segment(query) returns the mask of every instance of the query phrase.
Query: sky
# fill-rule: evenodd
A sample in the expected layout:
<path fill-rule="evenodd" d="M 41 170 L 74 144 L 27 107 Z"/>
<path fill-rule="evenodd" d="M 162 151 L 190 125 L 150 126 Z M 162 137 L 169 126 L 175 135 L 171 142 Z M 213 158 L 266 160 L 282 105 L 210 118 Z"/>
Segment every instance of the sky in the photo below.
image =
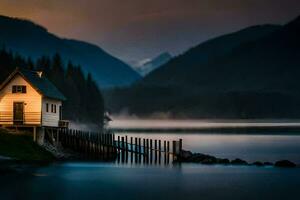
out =
<path fill-rule="evenodd" d="M 279 24 L 283 24 L 300 15 L 300 0 L 152 0 L 148 1 L 140 0 L 0 0 L 0 14 L 9 16 L 29 19 L 45 27 L 51 32 L 63 37 L 79 39 L 96 44 L 113 55 L 129 63 L 134 63 L 141 60 L 151 58 L 163 52 L 167 51 L 174 55 L 178 55 L 190 48 L 206 40 L 223 34 L 241 29 L 251 25 L 272 23 Z"/>

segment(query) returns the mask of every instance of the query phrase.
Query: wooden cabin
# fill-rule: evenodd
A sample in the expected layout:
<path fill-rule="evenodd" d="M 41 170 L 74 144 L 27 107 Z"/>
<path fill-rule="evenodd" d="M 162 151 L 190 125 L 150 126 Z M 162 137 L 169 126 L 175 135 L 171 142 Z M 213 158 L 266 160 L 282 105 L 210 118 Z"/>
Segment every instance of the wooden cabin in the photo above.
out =
<path fill-rule="evenodd" d="M 42 72 L 32 71 L 17 68 L 2 84 L 0 87 L 0 126 L 9 127 L 59 127 L 61 123 L 62 115 L 62 102 L 66 99 L 64 95 L 44 76 Z"/>

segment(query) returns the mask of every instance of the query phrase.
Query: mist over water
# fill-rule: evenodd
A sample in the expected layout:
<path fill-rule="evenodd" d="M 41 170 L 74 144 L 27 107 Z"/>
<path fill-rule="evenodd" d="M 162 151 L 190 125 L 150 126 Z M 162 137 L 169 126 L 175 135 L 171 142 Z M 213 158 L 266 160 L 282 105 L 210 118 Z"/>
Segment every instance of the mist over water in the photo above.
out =
<path fill-rule="evenodd" d="M 278 119 L 270 120 L 221 120 L 223 119 L 217 120 L 199 120 L 187 119 L 183 120 L 165 119 L 149 119 L 127 118 L 116 118 L 109 124 L 113 128 L 143 128 L 147 129 L 156 128 L 182 128 L 186 129 L 193 128 L 200 128 L 223 127 L 261 127 L 261 126 L 265 127 L 295 126 L 300 126 L 300 120 L 276 120 Z"/>

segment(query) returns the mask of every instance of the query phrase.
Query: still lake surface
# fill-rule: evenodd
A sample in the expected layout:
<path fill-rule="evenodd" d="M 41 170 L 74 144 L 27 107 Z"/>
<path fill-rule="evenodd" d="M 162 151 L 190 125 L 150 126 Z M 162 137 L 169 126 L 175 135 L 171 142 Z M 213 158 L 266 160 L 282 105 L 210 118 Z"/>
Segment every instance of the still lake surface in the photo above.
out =
<path fill-rule="evenodd" d="M 152 165 L 110 162 L 65 162 L 63 163 L 55 163 L 49 166 L 33 169 L 28 174 L 20 175 L 8 175 L 0 176 L 0 199 L 124 199 L 128 200 L 155 199 L 182 199 L 186 200 L 193 199 L 299 199 L 300 168 L 290 169 L 283 169 L 271 167 L 209 165 L 190 164 L 172 165 Z M 177 140 L 182 137 L 184 149 L 213 155 L 225 158 L 241 158 L 251 162 L 259 160 L 272 162 L 282 159 L 287 159 L 300 164 L 300 134 L 290 134 L 286 132 L 273 134 L 269 132 L 265 134 L 241 134 L 203 133 L 199 134 L 153 133 L 133 133 L 127 132 L 118 134 L 136 137 L 166 140 Z"/>

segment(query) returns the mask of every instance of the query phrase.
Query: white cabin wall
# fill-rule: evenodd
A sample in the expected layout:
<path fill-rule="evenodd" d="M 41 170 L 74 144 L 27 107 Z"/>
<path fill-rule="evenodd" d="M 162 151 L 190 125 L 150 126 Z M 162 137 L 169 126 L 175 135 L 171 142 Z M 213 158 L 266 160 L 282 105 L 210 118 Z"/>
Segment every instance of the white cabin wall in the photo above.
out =
<path fill-rule="evenodd" d="M 7 117 L 10 122 L 0 122 L 0 124 L 6 125 L 10 125 L 13 124 L 13 103 L 16 102 L 24 102 L 25 122 L 25 124 L 40 125 L 41 123 L 42 96 L 21 76 L 20 75 L 16 75 L 0 92 L 0 116 L 2 119 L 1 113 L 5 113 Z M 17 93 L 12 93 L 12 86 L 15 85 L 25 85 L 27 89 L 25 90 L 27 90 L 25 94 Z"/>
<path fill-rule="evenodd" d="M 53 127 L 57 127 L 59 126 L 59 122 L 60 118 L 59 108 L 62 104 L 62 102 L 61 101 L 48 98 L 43 98 L 42 109 L 42 125 L 45 126 Z M 56 113 L 51 112 L 51 104 L 56 105 Z M 48 102 L 49 108 L 48 113 L 46 110 L 46 105 Z"/>

